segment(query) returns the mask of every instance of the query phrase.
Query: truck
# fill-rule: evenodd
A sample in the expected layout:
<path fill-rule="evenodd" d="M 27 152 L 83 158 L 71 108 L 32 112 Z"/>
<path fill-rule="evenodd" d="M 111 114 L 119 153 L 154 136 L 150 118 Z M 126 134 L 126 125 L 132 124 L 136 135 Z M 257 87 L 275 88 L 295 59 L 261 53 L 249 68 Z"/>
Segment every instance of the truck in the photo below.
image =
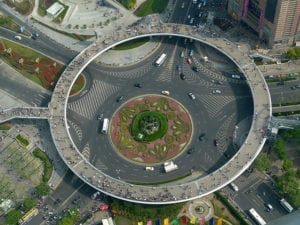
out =
<path fill-rule="evenodd" d="M 178 169 L 178 166 L 172 161 L 167 161 L 169 162 L 165 162 L 164 165 L 164 169 L 166 173 L 173 171 Z"/>

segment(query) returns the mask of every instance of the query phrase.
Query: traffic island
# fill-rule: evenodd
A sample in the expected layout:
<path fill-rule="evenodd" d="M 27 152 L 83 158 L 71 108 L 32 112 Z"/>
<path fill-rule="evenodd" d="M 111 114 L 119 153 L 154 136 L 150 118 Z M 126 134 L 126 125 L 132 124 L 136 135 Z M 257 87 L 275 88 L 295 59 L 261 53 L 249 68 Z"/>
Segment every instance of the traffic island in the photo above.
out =
<path fill-rule="evenodd" d="M 119 154 L 128 160 L 133 162 L 149 164 L 165 162 L 177 156 L 182 152 L 183 152 L 190 141 L 192 136 L 192 120 L 188 112 L 183 105 L 171 98 L 158 95 L 144 95 L 130 100 L 123 104 L 116 112 L 112 118 L 110 133 L 111 141 L 114 147 Z"/>

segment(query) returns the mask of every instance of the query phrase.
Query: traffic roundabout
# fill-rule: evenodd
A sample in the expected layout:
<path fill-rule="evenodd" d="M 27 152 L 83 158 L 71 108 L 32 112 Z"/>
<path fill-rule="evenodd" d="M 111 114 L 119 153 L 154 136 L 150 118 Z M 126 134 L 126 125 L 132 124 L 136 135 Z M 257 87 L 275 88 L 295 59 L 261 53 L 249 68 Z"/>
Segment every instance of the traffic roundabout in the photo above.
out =
<path fill-rule="evenodd" d="M 191 27 L 185 25 L 171 24 L 163 24 L 155 17 L 148 17 L 146 22 L 151 24 L 151 28 L 145 25 L 142 21 L 134 28 L 135 32 L 131 33 L 127 31 L 123 31 L 113 35 L 112 39 L 106 37 L 101 38 L 95 43 L 79 54 L 68 66 L 58 82 L 49 105 L 51 116 L 49 120 L 52 136 L 59 153 L 71 170 L 86 182 L 95 188 L 111 196 L 129 201 L 150 204 L 166 204 L 191 200 L 211 193 L 223 187 L 240 175 L 243 171 L 249 167 L 260 151 L 266 139 L 265 133 L 268 128 L 271 112 L 270 95 L 260 72 L 250 60 L 245 53 L 244 46 L 239 44 L 238 48 L 232 43 L 227 44 L 229 41 L 218 38 L 203 37 L 200 33 L 195 32 Z M 232 60 L 239 70 L 243 72 L 250 88 L 253 101 L 252 115 L 257 112 L 257 116 L 253 118 L 249 132 L 244 143 L 236 153 L 222 165 L 200 174 L 194 174 L 190 179 L 180 182 L 149 185 L 137 184 L 124 179 L 113 173 L 108 169 L 101 170 L 98 166 L 84 156 L 84 152 L 79 151 L 70 134 L 70 128 L 67 117 L 68 96 L 71 88 L 76 78 L 83 70 L 94 58 L 116 45 L 138 37 L 151 36 L 156 36 L 172 35 L 191 38 L 208 45 L 222 53 Z M 106 140 L 103 140 L 101 148 L 110 143 Z M 114 43 L 107 41 L 113 39 Z M 190 103 L 188 107 L 194 107 Z M 197 114 L 195 113 L 193 120 Z"/>

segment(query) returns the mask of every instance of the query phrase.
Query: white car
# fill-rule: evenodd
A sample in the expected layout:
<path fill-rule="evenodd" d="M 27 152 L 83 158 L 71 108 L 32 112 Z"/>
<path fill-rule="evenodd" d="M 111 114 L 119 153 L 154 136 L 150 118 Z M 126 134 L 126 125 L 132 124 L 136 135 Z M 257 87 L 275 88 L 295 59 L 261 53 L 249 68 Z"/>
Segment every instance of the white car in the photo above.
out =
<path fill-rule="evenodd" d="M 215 90 L 213 90 L 213 94 L 221 94 L 222 93 L 221 90 L 217 89 Z"/>
<path fill-rule="evenodd" d="M 231 77 L 235 79 L 240 79 L 241 78 L 240 75 L 233 74 Z"/>
<path fill-rule="evenodd" d="M 169 96 L 167 95 L 170 95 L 170 92 L 167 90 L 163 90 L 162 89 L 161 94 Z"/>
<path fill-rule="evenodd" d="M 189 94 L 188 92 L 188 96 L 193 100 L 195 100 L 196 97 L 195 96 L 191 91 Z"/>
<path fill-rule="evenodd" d="M 154 171 L 154 167 L 150 166 L 146 166 L 145 169 L 147 171 Z"/>
<path fill-rule="evenodd" d="M 20 40 L 22 39 L 21 36 L 18 35 L 14 37 L 15 39 Z"/>

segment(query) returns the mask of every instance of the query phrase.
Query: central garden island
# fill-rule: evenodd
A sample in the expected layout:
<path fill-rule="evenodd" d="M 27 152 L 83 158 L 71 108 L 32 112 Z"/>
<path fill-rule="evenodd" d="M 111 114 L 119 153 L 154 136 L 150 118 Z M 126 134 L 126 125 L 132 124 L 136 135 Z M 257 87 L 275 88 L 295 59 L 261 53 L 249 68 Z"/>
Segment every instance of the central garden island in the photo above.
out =
<path fill-rule="evenodd" d="M 193 131 L 193 125 L 192 120 L 186 108 L 177 101 L 169 97 L 158 95 L 144 95 L 129 100 L 119 107 L 112 117 L 109 134 L 112 145 L 119 155 L 129 161 L 147 165 L 161 163 L 174 158 L 185 150 L 191 139 Z"/>

